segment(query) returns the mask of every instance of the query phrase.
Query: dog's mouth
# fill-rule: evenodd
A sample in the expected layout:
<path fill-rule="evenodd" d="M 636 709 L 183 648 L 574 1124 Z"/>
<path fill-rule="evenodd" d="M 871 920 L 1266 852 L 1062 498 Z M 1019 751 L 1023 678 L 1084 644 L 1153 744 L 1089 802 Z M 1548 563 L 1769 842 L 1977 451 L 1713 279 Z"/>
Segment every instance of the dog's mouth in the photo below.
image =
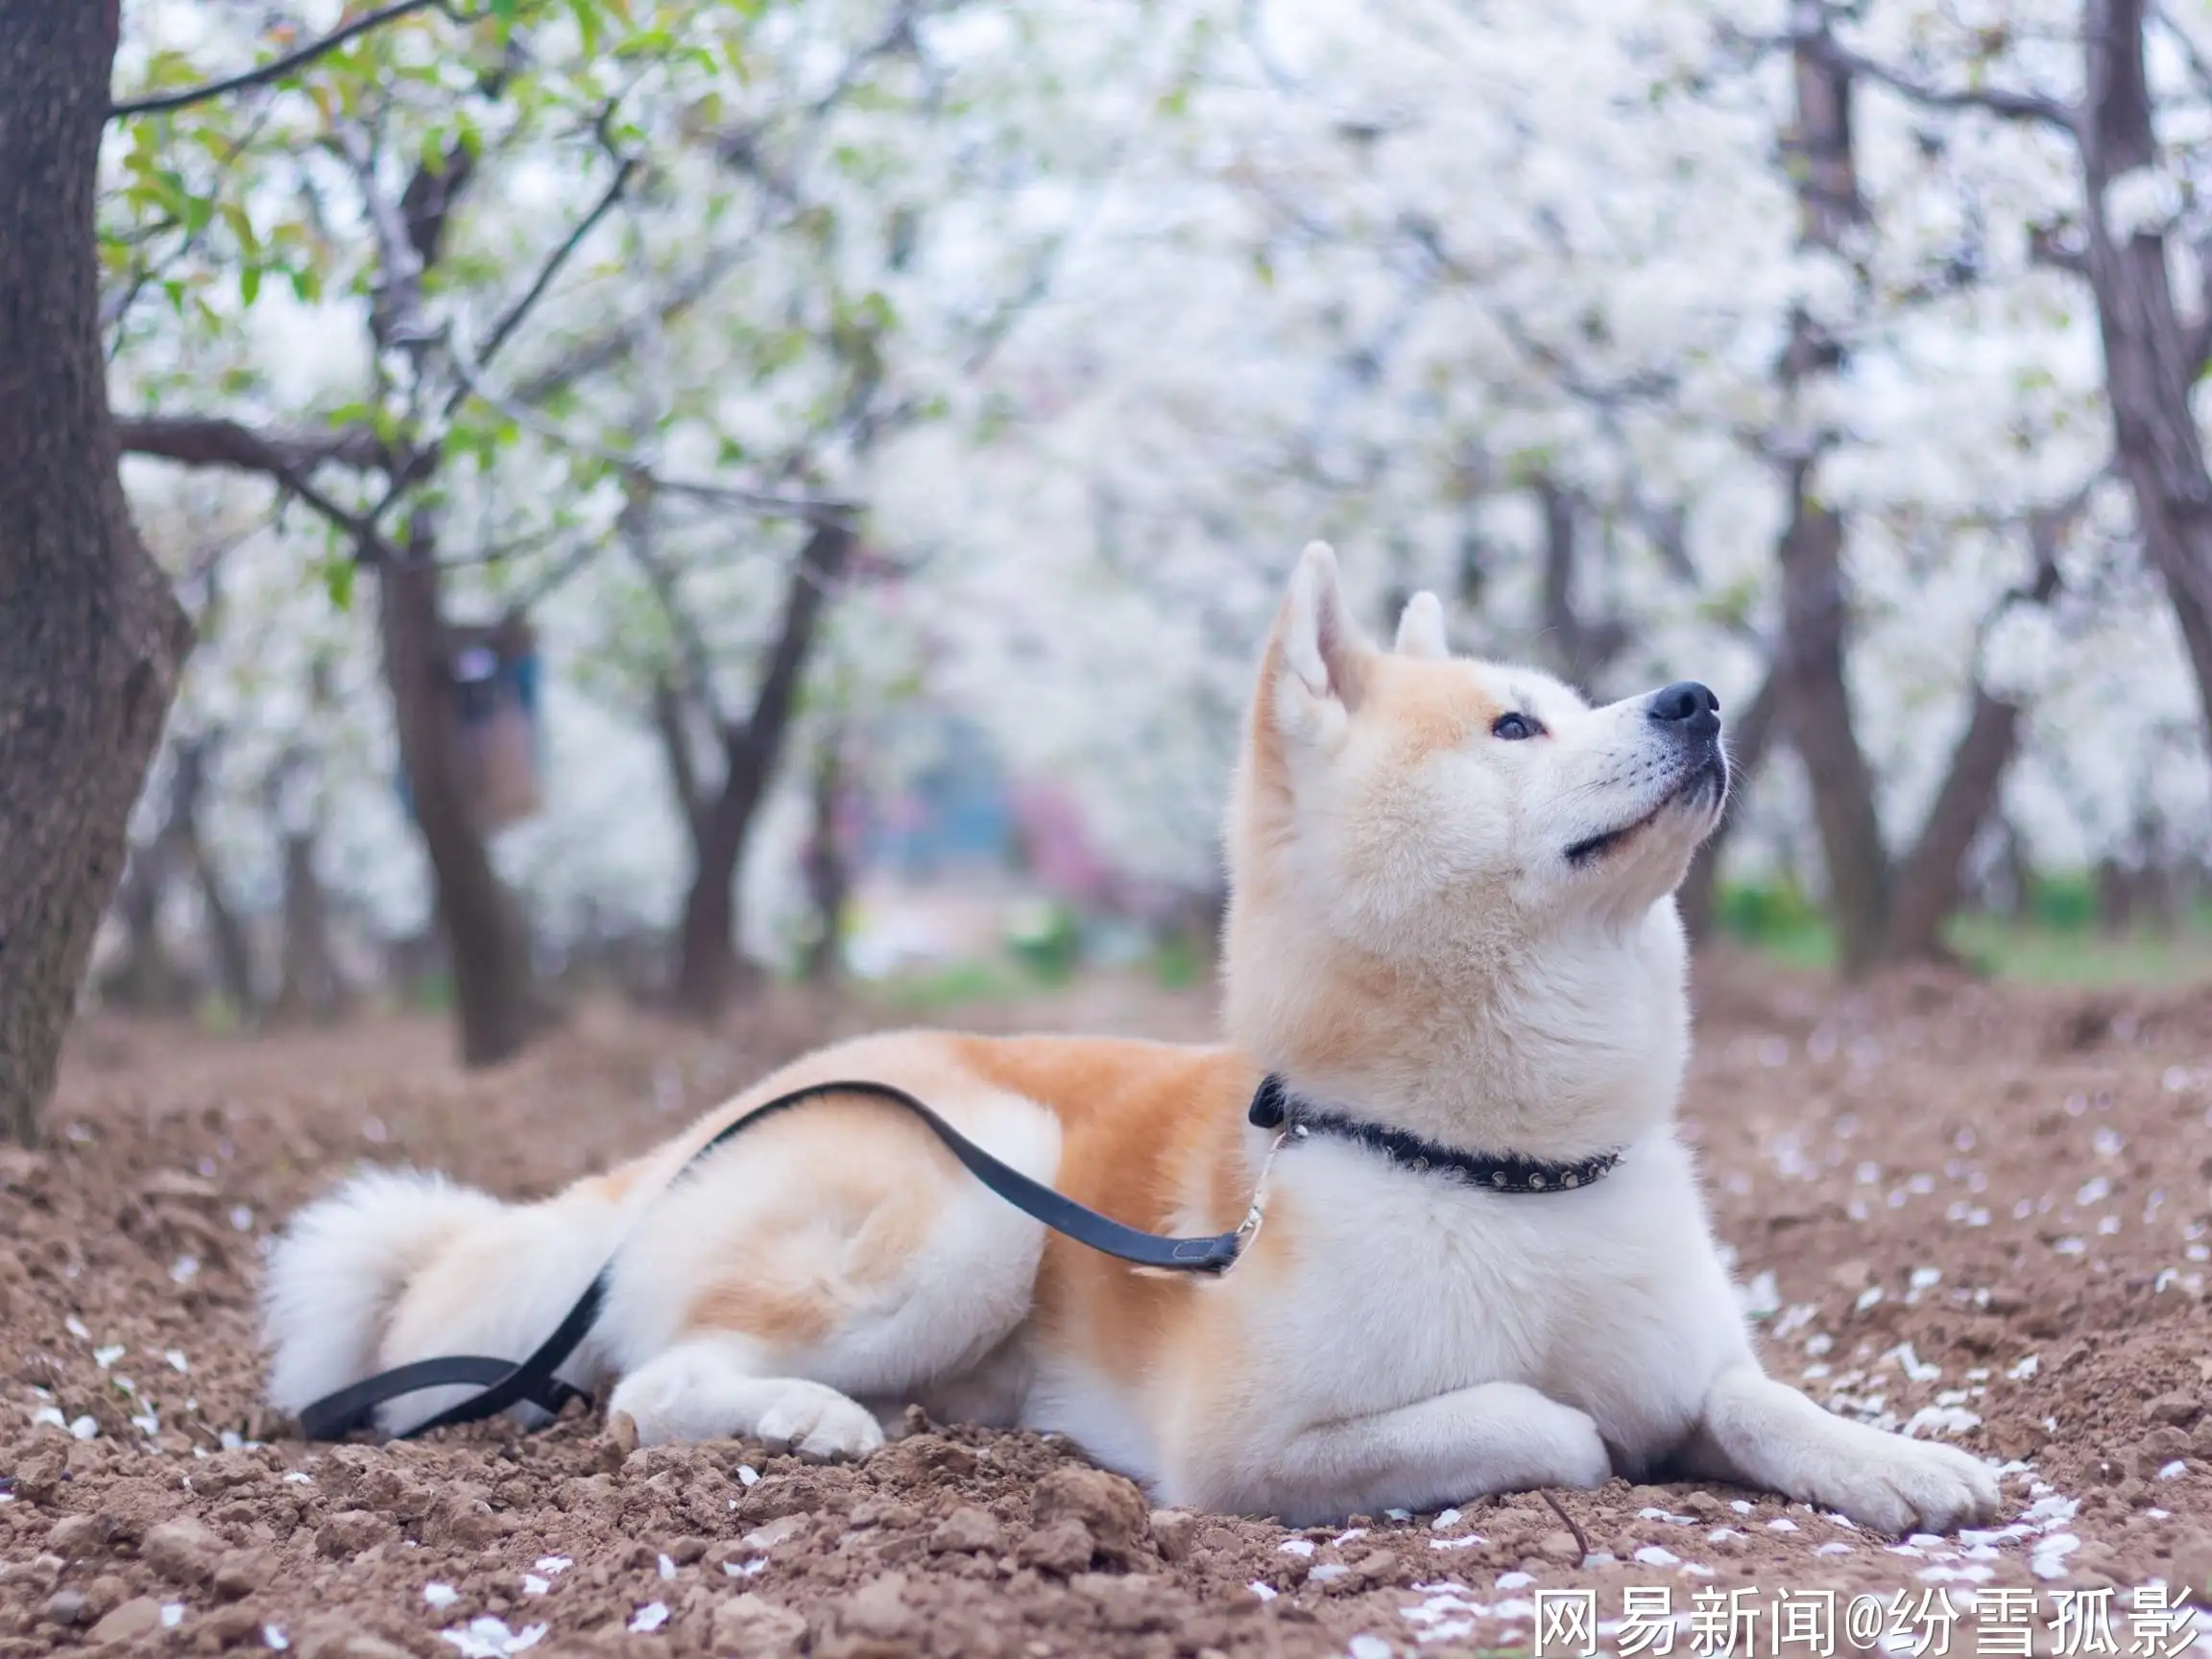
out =
<path fill-rule="evenodd" d="M 1567 848 L 1563 855 L 1570 866 L 1583 869 L 1626 845 L 1673 806 L 1716 803 L 1726 786 L 1726 763 L 1717 747 L 1709 757 L 1693 768 L 1647 813 L 1630 823 L 1579 840 Z"/>

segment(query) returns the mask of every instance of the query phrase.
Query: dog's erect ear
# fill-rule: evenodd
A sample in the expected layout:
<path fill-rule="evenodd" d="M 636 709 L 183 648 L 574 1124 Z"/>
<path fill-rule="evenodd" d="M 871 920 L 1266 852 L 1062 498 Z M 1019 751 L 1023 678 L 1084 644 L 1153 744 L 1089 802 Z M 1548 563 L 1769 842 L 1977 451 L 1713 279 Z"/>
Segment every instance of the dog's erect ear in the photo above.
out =
<path fill-rule="evenodd" d="M 1397 630 L 1394 649 L 1400 656 L 1446 661 L 1450 656 L 1441 603 L 1433 592 L 1423 590 L 1413 594 L 1405 607 Z"/>
<path fill-rule="evenodd" d="M 1275 624 L 1275 644 L 1283 674 L 1279 715 L 1289 728 L 1304 727 L 1316 735 L 1323 725 L 1357 708 L 1362 696 L 1373 648 L 1358 630 L 1344 599 L 1336 558 L 1328 544 L 1316 541 L 1306 545 Z"/>

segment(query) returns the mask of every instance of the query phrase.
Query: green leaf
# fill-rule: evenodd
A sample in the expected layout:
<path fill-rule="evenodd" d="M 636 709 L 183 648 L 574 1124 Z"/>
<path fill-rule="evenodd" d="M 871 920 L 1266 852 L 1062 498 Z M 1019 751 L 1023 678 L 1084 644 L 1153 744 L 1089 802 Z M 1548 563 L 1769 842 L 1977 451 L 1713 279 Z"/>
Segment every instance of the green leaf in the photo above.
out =
<path fill-rule="evenodd" d="M 251 255 L 258 250 L 259 244 L 252 218 L 242 203 L 233 200 L 221 203 L 221 212 L 225 222 L 246 254 Z"/>
<path fill-rule="evenodd" d="M 246 264 L 240 268 L 238 280 L 241 301 L 249 307 L 255 302 L 260 289 L 263 272 L 262 267 L 256 264 Z"/>
<path fill-rule="evenodd" d="M 335 553 L 320 562 L 317 572 L 334 608 L 341 612 L 350 612 L 358 565 L 351 557 L 342 552 Z"/>

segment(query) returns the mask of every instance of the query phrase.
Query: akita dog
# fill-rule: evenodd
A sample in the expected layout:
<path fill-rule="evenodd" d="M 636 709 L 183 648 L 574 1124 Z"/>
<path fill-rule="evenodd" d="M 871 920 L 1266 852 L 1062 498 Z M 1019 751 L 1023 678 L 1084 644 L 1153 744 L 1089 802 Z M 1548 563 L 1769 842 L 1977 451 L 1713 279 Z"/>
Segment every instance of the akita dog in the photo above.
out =
<path fill-rule="evenodd" d="M 1728 781 L 1716 698 L 1691 683 L 1595 709 L 1545 673 L 1452 658 L 1434 596 L 1414 597 L 1387 652 L 1366 641 L 1348 612 L 1332 551 L 1316 542 L 1299 563 L 1264 650 L 1230 817 L 1225 1046 L 899 1031 L 820 1050 L 757 1085 L 659 1150 L 539 1203 L 512 1206 L 424 1175 L 365 1173 L 299 1214 L 269 1262 L 270 1400 L 287 1411 L 378 1369 L 448 1353 L 525 1355 L 612 1256 L 605 1308 L 563 1375 L 582 1387 L 605 1382 L 645 1444 L 744 1435 L 822 1457 L 869 1455 L 906 1401 L 940 1418 L 1058 1431 L 1166 1503 L 1310 1523 L 1664 1471 L 1781 1492 L 1890 1533 L 1984 1521 L 1999 1503 L 1991 1470 L 1966 1453 L 1845 1421 L 1762 1372 L 1673 1122 L 1687 1051 L 1686 947 L 1671 894 L 1719 816 Z M 1183 1235 L 1236 1228 L 1265 1170 L 1265 1224 L 1220 1277 L 1145 1274 L 1055 1236 L 976 1183 L 916 1120 L 878 1101 L 836 1096 L 772 1118 L 671 1182 L 717 1130 L 792 1087 L 859 1077 L 901 1086 L 1009 1165 L 1133 1227 Z M 400 1432 L 469 1393 L 449 1386 L 383 1407 L 381 1426 Z"/>

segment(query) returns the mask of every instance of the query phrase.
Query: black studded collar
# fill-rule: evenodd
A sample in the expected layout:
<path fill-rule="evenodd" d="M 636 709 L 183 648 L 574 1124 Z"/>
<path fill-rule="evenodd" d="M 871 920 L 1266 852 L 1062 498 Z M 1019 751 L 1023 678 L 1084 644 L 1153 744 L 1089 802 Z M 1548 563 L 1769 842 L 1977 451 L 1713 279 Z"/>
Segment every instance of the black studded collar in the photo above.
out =
<path fill-rule="evenodd" d="M 1484 1156 L 1434 1142 L 1406 1131 L 1317 1109 L 1292 1095 L 1279 1076 L 1269 1073 L 1259 1085 L 1248 1111 L 1248 1120 L 1261 1128 L 1282 1129 L 1293 1139 L 1322 1134 L 1358 1142 L 1411 1173 L 1445 1173 L 1479 1189 L 1508 1194 L 1537 1194 L 1573 1190 L 1599 1182 L 1620 1163 L 1620 1151 L 1608 1151 L 1573 1163 L 1550 1162 L 1513 1155 Z"/>

